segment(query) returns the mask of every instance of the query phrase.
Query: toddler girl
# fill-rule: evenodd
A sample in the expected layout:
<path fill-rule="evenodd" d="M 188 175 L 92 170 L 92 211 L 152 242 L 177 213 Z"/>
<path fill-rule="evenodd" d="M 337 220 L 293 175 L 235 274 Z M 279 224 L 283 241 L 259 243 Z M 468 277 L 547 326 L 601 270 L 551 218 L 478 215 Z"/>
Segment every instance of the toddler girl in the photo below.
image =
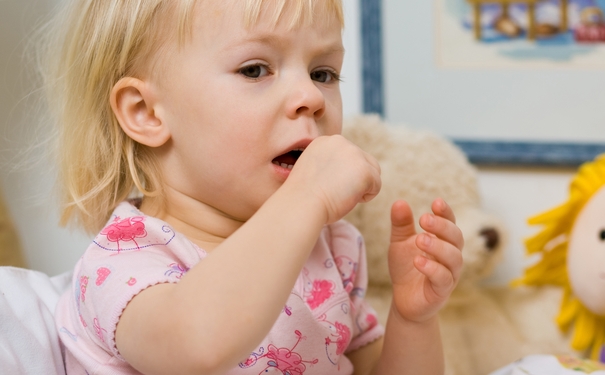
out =
<path fill-rule="evenodd" d="M 385 331 L 363 298 L 367 283 L 363 240 L 353 227 L 340 219 L 357 204 L 372 199 L 380 189 L 380 169 L 375 160 L 340 136 L 342 116 L 339 76 L 344 53 L 341 37 L 344 17 L 340 0 L 70 0 L 55 22 L 48 48 L 51 59 L 46 77 L 60 126 L 61 175 L 65 201 L 63 223 L 76 222 L 96 236 L 74 269 L 73 290 L 62 297 L 57 309 L 57 325 L 65 349 L 67 374 L 387 374 L 440 374 L 444 369 L 436 314 L 456 284 L 461 266 L 462 235 L 447 204 L 439 199 L 419 222 L 426 233 L 416 235 L 411 211 L 405 202 L 394 203 L 391 214 L 393 224 L 389 257 L 395 299 Z M 143 199 L 131 199 L 136 189 Z"/>

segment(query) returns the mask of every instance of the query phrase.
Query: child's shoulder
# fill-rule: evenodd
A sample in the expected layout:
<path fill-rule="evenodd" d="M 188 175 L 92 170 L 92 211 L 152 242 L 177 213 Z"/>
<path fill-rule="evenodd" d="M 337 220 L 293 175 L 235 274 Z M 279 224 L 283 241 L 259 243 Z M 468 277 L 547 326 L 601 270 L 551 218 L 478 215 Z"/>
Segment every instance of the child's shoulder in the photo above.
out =
<path fill-rule="evenodd" d="M 117 206 L 105 226 L 95 237 L 89 246 L 84 257 L 90 259 L 113 257 L 120 258 L 120 262 L 125 258 L 135 258 L 139 261 L 149 257 L 167 257 L 171 259 L 184 261 L 188 266 L 194 264 L 206 255 L 205 251 L 201 249 L 181 234 L 175 231 L 169 224 L 162 220 L 145 214 L 138 209 L 136 201 L 124 201 Z"/>
<path fill-rule="evenodd" d="M 119 252 L 135 250 L 139 251 L 149 247 L 167 245 L 175 239 L 176 233 L 168 224 L 161 220 L 144 214 L 138 209 L 134 202 L 127 201 L 119 204 L 114 211 L 103 229 L 98 233 L 92 244 L 104 250 Z"/>
<path fill-rule="evenodd" d="M 121 219 L 136 218 L 144 218 L 148 221 L 151 220 L 162 221 L 151 216 L 145 215 L 139 208 L 141 204 L 141 199 L 133 199 L 120 202 L 115 208 L 112 213 L 109 219 L 104 228 L 105 229 L 113 224 L 117 221 Z"/>

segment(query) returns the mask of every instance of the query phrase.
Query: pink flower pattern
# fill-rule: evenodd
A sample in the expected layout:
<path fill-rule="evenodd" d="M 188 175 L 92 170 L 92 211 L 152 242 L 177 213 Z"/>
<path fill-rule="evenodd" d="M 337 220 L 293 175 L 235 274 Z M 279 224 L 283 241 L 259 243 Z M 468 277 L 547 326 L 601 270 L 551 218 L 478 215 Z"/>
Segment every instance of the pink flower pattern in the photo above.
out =
<path fill-rule="evenodd" d="M 116 217 L 113 222 L 103 229 L 100 234 L 106 236 L 108 241 L 117 243 L 118 249 L 118 255 L 120 252 L 120 242 L 126 242 L 130 241 L 134 242 L 138 250 L 139 246 L 134 238 L 146 237 L 147 233 L 145 227 L 143 216 L 134 216 L 121 220 L 120 217 Z"/>
<path fill-rule="evenodd" d="M 335 321 L 334 325 L 336 329 L 336 333 L 331 335 L 326 338 L 326 345 L 329 345 L 333 343 L 337 344 L 336 355 L 342 355 L 346 349 L 349 344 L 351 338 L 351 334 L 350 330 L 348 326 Z M 337 337 L 335 340 L 330 337 L 331 336 Z"/>
<path fill-rule="evenodd" d="M 321 305 L 333 295 L 334 284 L 329 280 L 314 280 L 313 283 L 312 289 L 306 297 L 306 301 L 310 308 L 313 310 L 317 308 Z"/>
<path fill-rule="evenodd" d="M 101 267 L 97 269 L 97 277 L 95 281 L 95 285 L 100 286 L 101 286 L 110 275 L 111 274 L 111 270 L 106 267 Z"/>
<path fill-rule="evenodd" d="M 366 317 L 366 322 L 368 325 L 367 329 L 370 329 L 376 326 L 378 323 L 377 317 L 373 314 L 368 314 Z"/>
<path fill-rule="evenodd" d="M 283 347 L 279 348 L 272 344 L 269 344 L 266 354 L 262 355 L 264 349 L 260 347 L 260 354 L 254 353 L 244 362 L 239 365 L 240 368 L 248 368 L 256 365 L 259 359 L 266 358 L 268 359 L 267 365 L 259 374 L 267 374 L 302 375 L 306 370 L 306 364 L 314 364 L 318 363 L 318 359 L 307 361 L 303 360 L 301 355 L 294 351 L 297 345 L 306 338 L 296 329 L 295 334 L 298 338 L 296 342 L 292 348 Z"/>

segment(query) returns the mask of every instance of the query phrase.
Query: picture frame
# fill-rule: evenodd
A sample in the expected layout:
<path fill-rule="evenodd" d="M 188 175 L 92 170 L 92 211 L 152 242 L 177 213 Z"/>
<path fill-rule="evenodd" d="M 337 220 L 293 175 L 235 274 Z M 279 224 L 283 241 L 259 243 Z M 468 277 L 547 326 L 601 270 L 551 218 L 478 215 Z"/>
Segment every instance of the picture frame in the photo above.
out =
<path fill-rule="evenodd" d="M 500 139 L 468 139 L 455 137 L 451 140 L 465 152 L 472 163 L 479 165 L 522 166 L 575 167 L 584 162 L 592 159 L 598 155 L 605 152 L 605 143 L 598 140 L 594 142 L 578 142 L 559 140 L 551 140 L 547 138 L 543 140 L 527 139 L 504 140 Z M 360 0 L 362 59 L 362 105 L 364 113 L 376 113 L 385 116 L 385 95 L 384 48 L 383 43 L 384 37 L 382 0 Z"/>

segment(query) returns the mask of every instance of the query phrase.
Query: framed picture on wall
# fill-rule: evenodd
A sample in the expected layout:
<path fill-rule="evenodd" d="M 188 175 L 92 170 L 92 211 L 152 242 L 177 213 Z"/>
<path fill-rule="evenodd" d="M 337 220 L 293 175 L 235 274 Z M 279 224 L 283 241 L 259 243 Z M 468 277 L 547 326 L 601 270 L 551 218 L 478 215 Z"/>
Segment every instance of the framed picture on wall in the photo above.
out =
<path fill-rule="evenodd" d="M 452 139 L 466 151 L 471 161 L 480 164 L 546 165 L 575 166 L 605 151 L 605 60 L 605 42 L 601 41 L 605 0 L 433 0 L 429 1 L 361 0 L 363 72 L 364 111 L 381 113 L 390 123 L 404 123 L 413 127 L 433 130 Z"/>
<path fill-rule="evenodd" d="M 594 68 L 599 69 L 605 67 L 605 0 L 437 0 L 435 8 L 436 13 L 438 65 L 445 67 L 484 67 L 525 68 L 529 67 L 562 68 Z"/>

